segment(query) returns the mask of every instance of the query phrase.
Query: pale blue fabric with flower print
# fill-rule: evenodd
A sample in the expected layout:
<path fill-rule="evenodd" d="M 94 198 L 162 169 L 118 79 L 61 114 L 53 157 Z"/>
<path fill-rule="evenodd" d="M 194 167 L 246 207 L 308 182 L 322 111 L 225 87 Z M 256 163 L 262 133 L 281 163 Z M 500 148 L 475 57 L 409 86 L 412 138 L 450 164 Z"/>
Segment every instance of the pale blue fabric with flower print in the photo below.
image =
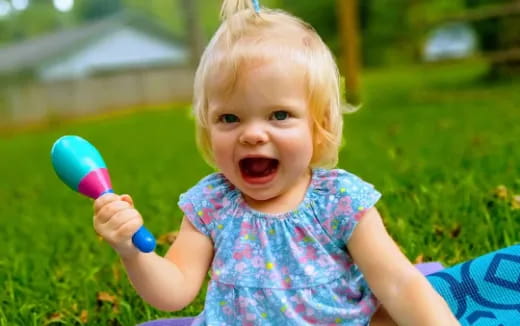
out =
<path fill-rule="evenodd" d="M 376 300 L 357 267 L 353 262 L 346 249 L 346 244 L 364 211 L 374 205 L 381 196 L 372 186 L 351 173 L 341 170 L 314 169 L 311 181 L 304 199 L 294 211 L 280 214 L 269 214 L 256 211 L 249 207 L 238 190 L 221 174 L 217 173 L 209 175 L 180 197 L 179 205 L 189 220 L 198 230 L 212 239 L 215 249 L 215 253 L 211 268 L 211 279 L 208 286 L 204 310 L 196 319 L 193 325 L 367 325 L 377 306 Z"/>

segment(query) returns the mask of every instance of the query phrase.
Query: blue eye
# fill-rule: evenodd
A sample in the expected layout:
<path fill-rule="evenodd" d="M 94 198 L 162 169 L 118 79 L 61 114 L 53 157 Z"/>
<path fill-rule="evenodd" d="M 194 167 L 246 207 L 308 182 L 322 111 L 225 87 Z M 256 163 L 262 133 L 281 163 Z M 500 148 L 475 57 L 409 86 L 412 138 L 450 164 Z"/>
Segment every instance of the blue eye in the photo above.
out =
<path fill-rule="evenodd" d="M 277 111 L 272 114 L 272 118 L 276 120 L 285 120 L 289 118 L 289 113 L 286 111 Z"/>
<path fill-rule="evenodd" d="M 239 119 L 236 115 L 232 114 L 224 114 L 219 117 L 219 121 L 225 123 L 235 123 L 239 121 Z"/>

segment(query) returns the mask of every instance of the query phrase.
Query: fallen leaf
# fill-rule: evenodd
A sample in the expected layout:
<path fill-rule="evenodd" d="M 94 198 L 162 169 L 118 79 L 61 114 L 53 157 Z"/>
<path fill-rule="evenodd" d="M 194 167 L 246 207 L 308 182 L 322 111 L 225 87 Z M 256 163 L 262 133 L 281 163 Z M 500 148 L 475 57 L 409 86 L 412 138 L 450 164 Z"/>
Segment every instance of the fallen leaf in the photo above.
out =
<path fill-rule="evenodd" d="M 444 235 L 444 231 L 440 226 L 436 225 L 434 227 L 434 231 L 435 235 L 442 236 Z"/>
<path fill-rule="evenodd" d="M 507 199 L 508 195 L 508 190 L 505 185 L 500 185 L 495 188 L 494 193 L 495 196 L 500 199 Z"/>
<path fill-rule="evenodd" d="M 451 230 L 450 234 L 452 238 L 457 238 L 459 235 L 461 231 L 461 226 L 462 225 L 458 224 Z"/>
<path fill-rule="evenodd" d="M 113 304 L 117 301 L 116 297 L 112 295 L 107 292 L 102 291 L 97 293 L 97 299 L 98 303 L 108 302 Z"/>
<path fill-rule="evenodd" d="M 511 208 L 514 210 L 520 209 L 520 195 L 514 195 L 512 198 L 511 204 Z"/>
<path fill-rule="evenodd" d="M 112 312 L 115 314 L 119 314 L 120 312 L 120 308 L 118 304 L 114 304 L 112 308 Z"/>
<path fill-rule="evenodd" d="M 54 312 L 48 316 L 46 321 L 45 324 L 53 323 L 54 322 L 61 321 L 63 314 L 59 312 Z"/>
<path fill-rule="evenodd" d="M 159 236 L 157 240 L 157 243 L 163 245 L 171 245 L 175 240 L 178 234 L 178 231 L 173 231 Z"/>
<path fill-rule="evenodd" d="M 82 323 L 86 324 L 88 321 L 88 311 L 84 309 L 83 309 L 80 314 L 79 318 Z"/>
<path fill-rule="evenodd" d="M 112 310 L 113 313 L 118 314 L 120 313 L 120 309 L 118 300 L 116 296 L 112 295 L 107 292 L 102 291 L 97 293 L 97 300 L 98 308 L 101 308 L 105 302 L 106 303 L 111 304 Z"/>
<path fill-rule="evenodd" d="M 414 263 L 415 264 L 419 264 L 424 262 L 424 258 L 423 254 L 420 254 L 415 258 Z"/>

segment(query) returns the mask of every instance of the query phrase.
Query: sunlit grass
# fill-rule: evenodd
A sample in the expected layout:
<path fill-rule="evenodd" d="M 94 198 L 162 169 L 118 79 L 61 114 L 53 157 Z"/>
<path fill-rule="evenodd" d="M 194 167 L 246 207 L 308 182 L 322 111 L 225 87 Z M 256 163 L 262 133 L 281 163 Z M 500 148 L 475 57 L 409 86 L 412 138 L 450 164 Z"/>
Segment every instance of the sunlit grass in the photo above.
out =
<path fill-rule="evenodd" d="M 463 66 L 427 67 L 409 67 L 367 72 L 364 77 L 364 101 L 362 110 L 345 118 L 345 146 L 342 151 L 340 165 L 374 184 L 384 194 L 378 206 L 390 231 L 410 259 L 438 260 L 450 265 L 517 242 L 520 229 L 520 210 L 512 210 L 511 195 L 520 193 L 520 106 L 519 81 L 487 83 L 480 82 L 486 66 L 472 64 Z M 52 143 L 63 134 L 78 134 L 88 139 L 99 148 L 109 166 L 115 191 L 131 194 L 144 217 L 147 227 L 157 236 L 178 228 L 181 214 L 176 205 L 179 195 L 212 170 L 203 163 L 195 148 L 192 122 L 188 117 L 188 109 L 183 107 L 165 111 L 141 112 L 100 120 L 58 124 L 48 128 L 0 137 L 0 237 L 4 244 L 0 262 L 0 285 L 5 290 L 1 292 L 0 325 L 84 324 L 99 325 L 125 325 L 173 315 L 155 310 L 142 302 L 130 286 L 117 257 L 106 244 L 98 240 L 92 228 L 91 201 L 67 189 L 55 176 L 50 164 L 49 153 Z M 195 315 L 202 307 L 203 294 L 196 302 L 176 315 Z M 157 251 L 162 254 L 167 246 L 161 245 Z"/>

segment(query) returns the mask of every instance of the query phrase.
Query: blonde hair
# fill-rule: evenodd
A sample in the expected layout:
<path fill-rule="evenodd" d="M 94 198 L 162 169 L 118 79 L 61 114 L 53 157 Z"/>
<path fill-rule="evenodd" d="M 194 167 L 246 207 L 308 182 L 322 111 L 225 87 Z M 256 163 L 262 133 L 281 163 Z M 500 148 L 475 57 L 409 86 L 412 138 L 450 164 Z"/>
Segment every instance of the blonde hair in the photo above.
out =
<path fill-rule="evenodd" d="M 208 129 L 208 90 L 216 85 L 211 85 L 212 76 L 218 76 L 223 82 L 218 85 L 225 95 L 232 92 L 241 68 L 248 63 L 282 58 L 298 62 L 305 71 L 306 84 L 310 114 L 312 119 L 313 141 L 313 156 L 311 160 L 311 167 L 333 167 L 337 164 L 342 135 L 342 110 L 340 96 L 340 79 L 335 61 L 330 51 L 313 28 L 301 20 L 281 10 L 262 9 L 256 13 L 251 0 L 224 0 L 221 11 L 222 23 L 204 51 L 195 76 L 193 109 L 196 122 L 196 135 L 198 148 L 209 164 L 214 164 L 210 135 Z M 284 42 L 277 42 L 275 36 L 284 36 Z"/>

